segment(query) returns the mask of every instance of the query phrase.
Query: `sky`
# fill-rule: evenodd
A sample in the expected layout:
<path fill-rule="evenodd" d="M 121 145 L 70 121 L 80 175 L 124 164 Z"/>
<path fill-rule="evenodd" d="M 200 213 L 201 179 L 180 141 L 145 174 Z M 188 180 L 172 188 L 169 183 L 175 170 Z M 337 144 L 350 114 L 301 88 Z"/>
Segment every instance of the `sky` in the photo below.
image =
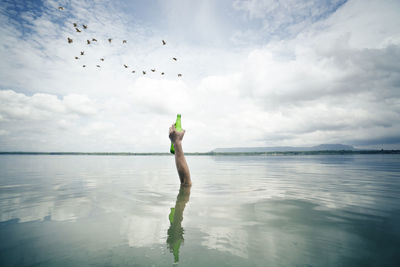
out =
<path fill-rule="evenodd" d="M 20 1 L 2 0 L 0 8 L 0 151 L 111 152 L 169 152 L 168 130 L 178 114 L 182 114 L 182 126 L 186 131 L 183 143 L 186 152 L 207 152 L 215 148 L 228 147 L 278 146 L 308 146 L 338 143 L 352 145 L 359 148 L 400 149 L 400 1 L 336 0 L 229 0 L 213 1 L 209 0 L 131 1 L 114 0 L 94 1 L 79 0 L 63 1 Z M 85 40 L 93 38 L 99 40 L 88 45 Z M 76 32 L 72 23 L 77 23 L 81 32 Z M 68 37 L 73 39 L 73 43 L 66 42 Z M 89 26 L 85 31 L 81 24 Z"/>

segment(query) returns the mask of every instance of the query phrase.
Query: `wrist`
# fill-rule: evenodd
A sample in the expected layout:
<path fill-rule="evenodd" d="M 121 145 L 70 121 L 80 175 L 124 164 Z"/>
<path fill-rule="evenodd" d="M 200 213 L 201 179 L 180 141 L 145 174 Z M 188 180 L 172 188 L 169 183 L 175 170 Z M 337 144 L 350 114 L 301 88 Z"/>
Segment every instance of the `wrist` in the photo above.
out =
<path fill-rule="evenodd" d="M 176 146 L 180 146 L 182 144 L 182 140 L 176 140 L 176 141 L 172 143 Z"/>

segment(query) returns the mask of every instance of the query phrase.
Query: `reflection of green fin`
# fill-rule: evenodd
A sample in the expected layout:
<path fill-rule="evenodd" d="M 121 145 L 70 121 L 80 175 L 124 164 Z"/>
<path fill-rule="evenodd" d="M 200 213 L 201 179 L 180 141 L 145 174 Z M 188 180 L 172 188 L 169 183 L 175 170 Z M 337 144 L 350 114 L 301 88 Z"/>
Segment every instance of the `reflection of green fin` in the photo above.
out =
<path fill-rule="evenodd" d="M 179 261 L 179 250 L 181 243 L 182 240 L 180 239 L 178 240 L 177 241 L 173 246 L 173 251 L 174 259 L 175 263 Z"/>
<path fill-rule="evenodd" d="M 174 219 L 175 208 L 171 208 L 171 211 L 169 215 L 169 220 L 171 224 L 173 223 Z"/>

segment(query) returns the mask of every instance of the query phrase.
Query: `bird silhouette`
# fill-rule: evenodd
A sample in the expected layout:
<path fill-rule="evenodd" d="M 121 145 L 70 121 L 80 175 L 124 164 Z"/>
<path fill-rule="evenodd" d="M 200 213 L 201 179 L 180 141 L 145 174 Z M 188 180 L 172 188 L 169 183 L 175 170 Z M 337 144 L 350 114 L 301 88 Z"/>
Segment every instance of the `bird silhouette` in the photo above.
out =
<path fill-rule="evenodd" d="M 104 58 L 100 58 L 101 61 L 104 61 Z"/>
<path fill-rule="evenodd" d="M 164 75 L 164 72 L 161 72 L 161 75 Z"/>
<path fill-rule="evenodd" d="M 60 6 L 57 8 L 60 10 L 64 10 L 64 7 Z"/>
<path fill-rule="evenodd" d="M 83 28 L 86 29 L 87 29 L 87 25 L 84 25 L 83 23 Z"/>
<path fill-rule="evenodd" d="M 96 65 L 96 67 L 100 68 L 100 65 Z"/>
<path fill-rule="evenodd" d="M 135 73 L 135 70 L 133 70 L 132 73 Z"/>
<path fill-rule="evenodd" d="M 128 68 L 128 66 L 126 64 L 122 65 L 126 68 Z"/>
<path fill-rule="evenodd" d="M 151 69 L 152 73 L 153 72 L 157 71 L 155 69 Z"/>
<path fill-rule="evenodd" d="M 175 61 L 177 61 L 177 58 L 173 57 L 172 59 Z"/>
<path fill-rule="evenodd" d="M 147 73 L 144 71 L 142 71 L 143 75 L 145 75 Z"/>
<path fill-rule="evenodd" d="M 77 23 L 73 23 L 73 25 L 76 29 L 77 26 Z"/>
<path fill-rule="evenodd" d="M 87 44 L 90 44 L 91 43 L 90 40 L 87 40 Z"/>
<path fill-rule="evenodd" d="M 162 41 L 162 44 L 165 45 L 166 45 L 166 43 L 163 39 Z"/>
<path fill-rule="evenodd" d="M 73 41 L 74 40 L 68 37 L 67 40 L 68 38 L 68 43 L 72 43 Z"/>
<path fill-rule="evenodd" d="M 182 74 L 178 74 L 178 77 L 182 77 Z"/>
<path fill-rule="evenodd" d="M 110 37 L 108 40 L 110 44 L 112 40 L 112 39 Z"/>
<path fill-rule="evenodd" d="M 75 59 L 79 59 L 79 57 L 75 56 Z"/>
<path fill-rule="evenodd" d="M 125 40 L 124 39 L 122 43 L 125 44 L 128 42 Z"/>
<path fill-rule="evenodd" d="M 83 55 L 84 55 L 84 51 L 81 51 L 80 54 Z"/>
<path fill-rule="evenodd" d="M 81 66 L 85 68 L 87 66 L 85 65 Z"/>
<path fill-rule="evenodd" d="M 92 39 L 93 42 L 97 42 L 97 39 L 93 38 Z"/>
<path fill-rule="evenodd" d="M 80 32 L 82 31 L 77 28 L 75 28 L 76 30 L 76 32 Z"/>

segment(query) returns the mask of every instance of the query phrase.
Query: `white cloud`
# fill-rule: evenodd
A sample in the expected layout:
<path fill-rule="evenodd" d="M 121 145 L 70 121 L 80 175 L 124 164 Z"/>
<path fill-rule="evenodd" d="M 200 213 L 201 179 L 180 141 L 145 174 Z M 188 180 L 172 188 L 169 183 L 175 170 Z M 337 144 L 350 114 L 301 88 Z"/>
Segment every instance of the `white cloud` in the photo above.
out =
<path fill-rule="evenodd" d="M 1 28 L 0 55 L 4 60 L 0 64 L 0 125 L 7 134 L 0 135 L 0 150 L 27 150 L 84 151 L 168 151 L 169 143 L 167 132 L 177 113 L 183 113 L 183 125 L 186 130 L 185 149 L 189 151 L 208 151 L 214 148 L 227 146 L 296 145 L 302 146 L 323 143 L 368 143 L 372 139 L 378 145 L 389 140 L 395 140 L 400 129 L 399 68 L 397 63 L 400 58 L 400 21 L 396 12 L 400 7 L 396 1 L 349 1 L 332 13 L 338 3 L 296 2 L 245 1 L 237 2 L 230 12 L 243 12 L 254 20 L 267 18 L 269 13 L 278 13 L 269 28 L 277 31 L 285 25 L 291 29 L 297 27 L 293 34 L 274 39 L 260 45 L 258 36 L 265 33 L 265 26 L 238 29 L 228 27 L 231 18 L 222 16 L 220 7 L 208 2 L 195 22 L 197 26 L 178 29 L 183 39 L 167 39 L 167 46 L 161 46 L 162 35 L 167 37 L 174 19 L 162 29 L 151 28 L 149 23 L 133 20 L 127 12 L 118 10 L 120 4 L 73 2 L 63 13 L 53 9 L 55 2 L 46 2 L 39 16 L 34 12 L 24 14 L 24 22 L 17 23 L 1 10 L 0 20 L 5 26 Z M 193 36 L 201 29 L 209 29 L 201 23 L 211 17 L 217 26 L 216 31 L 237 40 L 237 46 L 230 47 L 184 41 L 186 34 Z M 73 22 L 88 23 L 88 31 L 76 33 L 72 26 Z M 94 36 L 100 41 L 89 46 L 84 42 Z M 84 50 L 86 54 L 77 61 L 73 58 Z M 66 42 L 67 35 L 74 39 L 73 45 Z M 191 21 L 189 16 L 176 21 Z M 192 11 L 190 7 L 184 5 L 183 10 Z M 175 75 L 180 72 L 184 73 L 181 79 Z M 174 56 L 179 57 L 177 62 L 170 60 Z M 106 41 L 109 37 L 113 38 L 111 45 Z M 122 45 L 122 39 L 127 39 L 129 43 Z M 175 13 L 167 7 L 166 12 Z M 310 13 L 311 18 L 302 18 Z M 140 73 L 146 69 L 146 76 Z"/>
<path fill-rule="evenodd" d="M 154 113 L 167 114 L 173 117 L 178 112 L 184 112 L 190 109 L 188 96 L 189 90 L 184 82 L 171 80 L 161 80 L 144 77 L 145 78 L 138 78 L 129 93 L 130 101 L 137 109 L 135 110 L 140 111 Z"/>
<path fill-rule="evenodd" d="M 78 114 L 87 115 L 95 114 L 97 110 L 95 106 L 92 102 L 88 97 L 83 95 L 72 94 L 64 97 L 63 100 L 65 106 L 69 111 L 69 113 L 77 112 Z"/>
<path fill-rule="evenodd" d="M 29 96 L 9 90 L 1 90 L 0 93 L 0 115 L 5 121 L 20 120 L 30 121 L 33 120 L 52 120 L 58 116 L 92 115 L 96 113 L 97 109 L 94 103 L 87 98 L 87 96 L 81 95 L 69 95 L 65 96 L 61 99 L 54 95 L 40 93 Z"/>

